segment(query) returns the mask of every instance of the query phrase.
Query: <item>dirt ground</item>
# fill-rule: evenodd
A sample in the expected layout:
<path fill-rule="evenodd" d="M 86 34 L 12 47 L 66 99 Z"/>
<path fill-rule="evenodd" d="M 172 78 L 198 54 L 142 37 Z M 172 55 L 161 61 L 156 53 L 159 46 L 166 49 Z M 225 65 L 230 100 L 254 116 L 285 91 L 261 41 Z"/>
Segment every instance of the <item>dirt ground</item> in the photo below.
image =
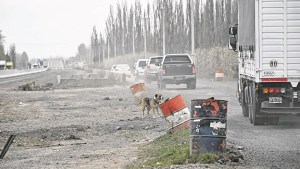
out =
<path fill-rule="evenodd" d="M 128 86 L 115 86 L 104 88 L 83 88 L 63 89 L 48 91 L 35 91 L 27 92 L 21 91 L 1 90 L 0 105 L 0 144 L 2 148 L 6 140 L 10 134 L 17 134 L 15 140 L 5 157 L 1 162 L 1 168 L 21 168 L 25 169 L 40 168 L 124 168 L 125 165 L 137 159 L 137 150 L 139 145 L 149 142 L 167 132 L 168 124 L 163 118 L 155 117 L 150 117 L 142 118 L 141 109 L 132 96 Z"/>

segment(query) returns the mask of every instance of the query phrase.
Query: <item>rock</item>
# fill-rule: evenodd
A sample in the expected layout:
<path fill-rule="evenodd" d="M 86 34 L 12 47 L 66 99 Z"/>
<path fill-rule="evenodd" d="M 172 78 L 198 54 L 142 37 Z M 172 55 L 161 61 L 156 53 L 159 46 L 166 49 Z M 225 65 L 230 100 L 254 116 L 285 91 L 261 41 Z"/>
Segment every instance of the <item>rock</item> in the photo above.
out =
<path fill-rule="evenodd" d="M 223 164 L 224 163 L 223 160 L 219 159 L 217 162 L 220 164 Z"/>
<path fill-rule="evenodd" d="M 122 127 L 121 126 L 117 126 L 116 130 L 122 130 Z"/>
<path fill-rule="evenodd" d="M 123 98 L 119 98 L 119 101 L 123 101 Z"/>
<path fill-rule="evenodd" d="M 242 146 L 237 146 L 236 148 L 239 150 L 244 150 L 244 147 Z"/>
<path fill-rule="evenodd" d="M 75 135 L 72 134 L 65 139 L 66 140 L 80 140 L 80 138 L 75 136 Z"/>
<path fill-rule="evenodd" d="M 239 162 L 239 158 L 234 158 L 233 157 L 232 162 L 234 162 L 238 163 Z"/>
<path fill-rule="evenodd" d="M 239 157 L 239 158 L 243 160 L 244 160 L 244 157 L 241 153 Z"/>
<path fill-rule="evenodd" d="M 104 100 L 112 100 L 108 97 L 105 97 Z"/>
<path fill-rule="evenodd" d="M 143 129 L 147 130 L 149 129 L 149 128 L 148 126 Z"/>

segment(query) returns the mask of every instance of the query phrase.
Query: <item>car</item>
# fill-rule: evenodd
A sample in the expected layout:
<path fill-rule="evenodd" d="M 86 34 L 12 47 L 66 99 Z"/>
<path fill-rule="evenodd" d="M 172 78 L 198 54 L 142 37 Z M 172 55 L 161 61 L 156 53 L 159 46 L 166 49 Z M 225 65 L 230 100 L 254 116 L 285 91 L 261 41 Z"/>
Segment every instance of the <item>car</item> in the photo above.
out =
<path fill-rule="evenodd" d="M 80 70 L 87 70 L 88 68 L 87 64 L 83 62 L 75 62 L 74 64 L 74 68 Z"/>
<path fill-rule="evenodd" d="M 131 76 L 131 70 L 129 65 L 127 64 L 115 64 L 117 65 L 113 65 L 111 69 L 111 72 L 119 73 L 127 75 L 125 76 L 130 78 Z"/>
<path fill-rule="evenodd" d="M 159 68 L 160 67 L 156 65 L 159 63 L 161 63 L 161 62 L 163 58 L 163 56 L 152 56 L 154 57 L 150 57 L 147 63 L 147 65 L 144 73 L 145 75 L 145 82 L 150 83 L 152 82 L 150 81 L 156 81 L 157 79 L 157 72 Z"/>
<path fill-rule="evenodd" d="M 135 67 L 134 74 L 136 80 L 140 79 L 143 79 L 144 77 L 144 72 L 147 65 L 147 63 L 148 59 L 138 59 L 136 63 L 135 64 L 134 69 Z"/>
<path fill-rule="evenodd" d="M 157 66 L 161 66 L 160 67 L 158 71 L 158 88 L 162 89 L 166 89 L 166 84 L 178 84 L 176 85 L 182 84 L 186 84 L 188 89 L 196 89 L 196 69 L 194 64 L 191 58 L 188 54 L 168 54 L 163 57 L 163 58 L 162 62 L 157 64 Z"/>

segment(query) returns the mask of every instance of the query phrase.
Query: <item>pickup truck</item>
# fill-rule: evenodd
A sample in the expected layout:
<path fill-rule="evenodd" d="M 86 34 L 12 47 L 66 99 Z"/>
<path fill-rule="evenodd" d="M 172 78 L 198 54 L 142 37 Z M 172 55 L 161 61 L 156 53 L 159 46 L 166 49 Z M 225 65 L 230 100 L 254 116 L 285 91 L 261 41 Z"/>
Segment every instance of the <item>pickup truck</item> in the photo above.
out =
<path fill-rule="evenodd" d="M 196 70 L 191 58 L 188 54 L 168 54 L 163 57 L 163 58 L 162 62 L 156 64 L 160 67 L 158 71 L 158 80 L 157 78 L 158 84 L 157 82 L 159 90 L 160 89 L 164 89 L 166 88 L 166 84 L 178 84 L 176 85 L 183 84 L 187 84 L 187 88 L 190 89 L 195 89 L 196 87 Z"/>

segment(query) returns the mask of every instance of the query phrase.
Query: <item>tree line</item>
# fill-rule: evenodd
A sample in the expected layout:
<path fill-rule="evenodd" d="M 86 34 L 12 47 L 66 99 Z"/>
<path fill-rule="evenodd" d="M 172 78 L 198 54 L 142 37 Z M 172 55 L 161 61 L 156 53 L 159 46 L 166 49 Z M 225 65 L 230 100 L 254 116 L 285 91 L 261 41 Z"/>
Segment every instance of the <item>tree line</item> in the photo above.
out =
<path fill-rule="evenodd" d="M 19 54 L 17 53 L 15 44 L 11 44 L 8 51 L 6 53 L 5 51 L 4 41 L 5 37 L 6 36 L 2 35 L 2 31 L 0 29 L 0 61 L 3 60 L 7 62 L 13 62 L 13 67 L 16 68 L 24 69 L 27 68 L 28 64 L 28 56 L 26 52 L 24 52 L 21 54 Z"/>
<path fill-rule="evenodd" d="M 189 53 L 191 50 L 191 9 L 194 13 L 195 49 L 204 49 L 216 47 L 223 47 L 227 45 L 228 37 L 228 29 L 231 25 L 235 25 L 237 21 L 238 4 L 237 0 L 194 0 L 194 4 L 191 8 L 191 0 L 154 0 L 152 4 L 148 3 L 143 9 L 140 0 L 136 0 L 135 3 L 129 6 L 126 2 L 118 3 L 116 7 L 111 6 L 108 18 L 107 17 L 105 32 L 97 32 L 95 26 L 92 30 L 90 47 L 81 44 L 81 51 L 78 49 L 77 59 L 82 60 L 86 58 L 85 60 L 94 63 L 101 62 L 109 56 L 110 58 L 117 57 L 121 57 L 127 54 L 132 54 L 133 52 L 140 53 L 144 52 L 144 41 L 146 37 L 147 53 L 162 55 L 163 51 L 163 18 L 165 23 L 165 53 Z M 82 51 L 87 51 L 90 49 L 90 54 Z"/>

